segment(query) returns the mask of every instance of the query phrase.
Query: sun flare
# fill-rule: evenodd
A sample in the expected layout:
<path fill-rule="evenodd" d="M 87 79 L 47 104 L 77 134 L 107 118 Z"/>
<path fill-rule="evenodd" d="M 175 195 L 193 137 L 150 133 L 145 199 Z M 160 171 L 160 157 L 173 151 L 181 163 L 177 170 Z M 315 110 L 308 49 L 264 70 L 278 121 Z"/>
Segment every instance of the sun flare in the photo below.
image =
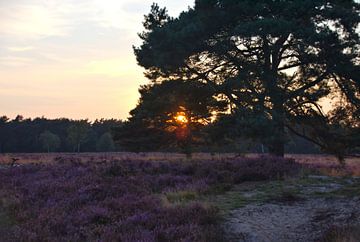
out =
<path fill-rule="evenodd" d="M 183 114 L 177 114 L 175 117 L 176 122 L 183 124 L 187 124 L 188 122 L 188 121 L 187 117 Z"/>

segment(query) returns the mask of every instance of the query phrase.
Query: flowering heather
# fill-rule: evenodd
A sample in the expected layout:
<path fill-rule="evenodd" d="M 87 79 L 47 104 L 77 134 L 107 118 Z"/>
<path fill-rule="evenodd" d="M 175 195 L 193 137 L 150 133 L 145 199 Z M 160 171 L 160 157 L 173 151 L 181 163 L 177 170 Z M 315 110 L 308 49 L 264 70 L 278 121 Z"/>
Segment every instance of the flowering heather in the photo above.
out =
<path fill-rule="evenodd" d="M 300 166 L 291 160 L 267 157 L 217 161 L 192 161 L 154 162 L 133 160 L 94 162 L 85 163 L 70 159 L 59 159 L 53 164 L 29 164 L 0 170 L 0 212 L 4 209 L 14 222 L 5 229 L 0 229 L 0 241 L 217 241 L 221 239 L 221 235 L 217 220 L 217 209 L 191 200 L 185 203 L 169 201 L 166 195 L 186 191 L 190 194 L 208 194 L 214 186 L 225 184 L 230 185 L 247 181 L 272 179 L 294 174 L 299 170 Z"/>

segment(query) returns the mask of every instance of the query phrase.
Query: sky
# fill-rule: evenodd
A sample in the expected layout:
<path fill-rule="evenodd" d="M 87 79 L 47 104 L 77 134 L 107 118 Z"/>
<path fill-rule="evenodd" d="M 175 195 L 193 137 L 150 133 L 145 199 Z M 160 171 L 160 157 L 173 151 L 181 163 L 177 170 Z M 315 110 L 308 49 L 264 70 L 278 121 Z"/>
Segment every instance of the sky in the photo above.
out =
<path fill-rule="evenodd" d="M 19 114 L 31 118 L 44 116 L 48 118 L 58 118 L 63 117 L 75 119 L 90 119 L 111 118 L 124 119 L 128 117 L 129 111 L 135 107 L 139 97 L 138 90 L 139 86 L 148 82 L 143 75 L 144 70 L 136 64 L 136 60 L 131 45 L 137 45 L 141 43 L 137 35 L 142 29 L 143 16 L 149 12 L 151 4 L 155 1 L 161 6 L 166 6 L 171 16 L 175 16 L 194 4 L 194 0 L 51 0 L 0 0 L 0 115 L 5 115 L 12 118 Z"/>

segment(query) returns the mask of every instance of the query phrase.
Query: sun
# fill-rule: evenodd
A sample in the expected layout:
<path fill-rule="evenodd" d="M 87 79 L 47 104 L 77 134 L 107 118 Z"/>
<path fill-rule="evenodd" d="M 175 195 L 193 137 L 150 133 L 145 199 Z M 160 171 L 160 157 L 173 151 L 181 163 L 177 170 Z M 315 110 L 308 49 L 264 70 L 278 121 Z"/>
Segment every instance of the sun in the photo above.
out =
<path fill-rule="evenodd" d="M 183 124 L 187 124 L 188 122 L 188 118 L 184 115 L 186 114 L 180 113 L 178 113 L 175 117 L 176 122 Z"/>

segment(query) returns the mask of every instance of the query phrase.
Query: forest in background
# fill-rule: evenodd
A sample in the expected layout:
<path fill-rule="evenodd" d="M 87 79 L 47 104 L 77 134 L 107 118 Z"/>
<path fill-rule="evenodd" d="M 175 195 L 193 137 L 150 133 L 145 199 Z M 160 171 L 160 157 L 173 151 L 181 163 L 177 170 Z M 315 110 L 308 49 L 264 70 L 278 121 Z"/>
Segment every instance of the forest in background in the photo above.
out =
<path fill-rule="evenodd" d="M 31 119 L 19 115 L 11 120 L 5 116 L 0 117 L 0 153 L 19 153 L 48 152 L 93 152 L 97 151 L 101 152 L 114 151 L 120 150 L 115 145 L 111 133 L 111 128 L 115 126 L 121 126 L 123 121 L 115 119 L 104 119 L 96 120 L 92 122 L 88 120 L 73 120 L 65 118 L 53 119 L 48 119 L 43 117 Z"/>
<path fill-rule="evenodd" d="M 96 120 L 92 122 L 86 119 L 82 120 L 74 120 L 65 118 L 53 119 L 42 117 L 31 119 L 18 115 L 15 119 L 10 119 L 5 116 L 0 117 L 0 153 L 27 153 L 50 152 L 101 152 L 124 151 L 134 151 L 128 147 L 122 146 L 113 140 L 113 129 L 120 127 L 125 123 L 121 120 L 115 119 L 104 119 Z M 266 148 L 261 143 L 244 139 L 238 138 L 233 140 L 229 140 L 221 145 L 219 144 L 209 144 L 203 143 L 196 146 L 192 147 L 192 151 L 207 152 L 227 152 L 244 153 L 246 152 L 259 153 L 267 152 Z M 320 153 L 320 150 L 313 144 L 303 139 L 293 136 L 289 141 L 286 147 L 286 153 Z M 137 151 L 148 151 L 183 152 L 181 148 L 175 146 L 171 147 L 164 145 L 159 147 L 158 141 L 153 140 L 146 146 L 139 146 Z M 131 139 L 135 137 L 128 137 Z"/>

